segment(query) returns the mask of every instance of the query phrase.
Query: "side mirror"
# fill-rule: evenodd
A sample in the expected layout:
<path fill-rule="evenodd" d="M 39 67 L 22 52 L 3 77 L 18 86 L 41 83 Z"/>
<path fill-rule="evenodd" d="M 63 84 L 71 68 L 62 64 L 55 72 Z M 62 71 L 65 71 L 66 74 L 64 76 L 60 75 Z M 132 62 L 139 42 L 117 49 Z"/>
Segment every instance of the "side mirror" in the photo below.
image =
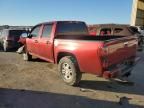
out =
<path fill-rule="evenodd" d="M 33 37 L 32 34 L 27 34 L 29 35 L 26 37 L 31 38 Z"/>
<path fill-rule="evenodd" d="M 28 34 L 27 33 L 23 33 L 22 32 L 21 37 L 26 38 L 28 37 Z"/>

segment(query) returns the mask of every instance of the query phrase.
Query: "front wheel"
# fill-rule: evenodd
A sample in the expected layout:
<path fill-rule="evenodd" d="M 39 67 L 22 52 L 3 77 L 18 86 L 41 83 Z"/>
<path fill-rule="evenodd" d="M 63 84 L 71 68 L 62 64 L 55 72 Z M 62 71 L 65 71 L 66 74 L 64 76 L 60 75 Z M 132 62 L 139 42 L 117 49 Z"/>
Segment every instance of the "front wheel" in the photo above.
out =
<path fill-rule="evenodd" d="M 26 53 L 23 53 L 23 60 L 26 61 L 31 61 L 32 59 L 32 54 L 31 56 L 28 52 L 24 52 Z"/>
<path fill-rule="evenodd" d="M 58 68 L 59 67 L 58 69 L 61 77 L 65 83 L 69 85 L 74 86 L 78 85 L 79 81 L 80 82 L 82 75 L 82 74 L 79 70 L 78 65 L 76 61 L 73 57 L 69 56 L 65 56 L 67 57 L 63 57 L 60 61 L 59 64 Z"/>

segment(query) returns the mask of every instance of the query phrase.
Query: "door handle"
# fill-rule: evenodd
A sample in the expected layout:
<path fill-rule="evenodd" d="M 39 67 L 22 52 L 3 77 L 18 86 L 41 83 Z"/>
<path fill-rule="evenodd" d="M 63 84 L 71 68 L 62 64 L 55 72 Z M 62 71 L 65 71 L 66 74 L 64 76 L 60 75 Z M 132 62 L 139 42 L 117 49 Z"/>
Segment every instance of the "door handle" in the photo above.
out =
<path fill-rule="evenodd" d="M 38 40 L 34 40 L 35 43 L 38 43 Z"/>

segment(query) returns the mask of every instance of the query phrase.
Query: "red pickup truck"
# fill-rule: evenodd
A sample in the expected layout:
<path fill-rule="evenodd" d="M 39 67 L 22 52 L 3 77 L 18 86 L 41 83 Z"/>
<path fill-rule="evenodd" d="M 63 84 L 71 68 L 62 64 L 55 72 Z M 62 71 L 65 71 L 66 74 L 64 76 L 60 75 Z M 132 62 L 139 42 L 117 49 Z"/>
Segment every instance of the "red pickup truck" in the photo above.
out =
<path fill-rule="evenodd" d="M 137 38 L 136 38 L 132 36 L 127 37 L 119 36 L 98 36 L 100 37 L 89 36 L 88 28 L 87 27 L 85 23 L 80 21 L 54 21 L 52 22 L 42 23 L 35 26 L 33 28 L 28 36 L 28 38 L 26 38 L 25 49 L 23 56 L 24 60 L 31 60 L 33 55 L 41 59 L 48 61 L 52 63 L 58 64 L 58 68 L 60 75 L 64 82 L 68 84 L 69 85 L 77 85 L 79 82 L 83 73 L 87 72 L 90 73 L 107 78 L 111 78 L 119 76 L 128 76 L 132 70 L 134 62 L 135 62 L 137 42 Z"/>

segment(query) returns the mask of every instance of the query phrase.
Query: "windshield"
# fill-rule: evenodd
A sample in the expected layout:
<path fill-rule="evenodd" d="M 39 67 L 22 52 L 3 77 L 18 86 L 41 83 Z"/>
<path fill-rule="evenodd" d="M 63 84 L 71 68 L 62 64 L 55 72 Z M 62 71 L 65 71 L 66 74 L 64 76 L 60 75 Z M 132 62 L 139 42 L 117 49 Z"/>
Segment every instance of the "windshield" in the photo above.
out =
<path fill-rule="evenodd" d="M 56 33 L 57 31 L 57 35 L 88 35 L 88 30 L 86 25 L 84 24 L 86 23 L 80 22 L 58 22 L 57 29 Z"/>
<path fill-rule="evenodd" d="M 10 30 L 9 35 L 11 37 L 20 37 L 21 34 L 27 31 L 23 30 Z"/>
<path fill-rule="evenodd" d="M 136 33 L 140 34 L 140 33 L 136 27 L 130 26 L 129 29 L 133 34 L 137 34 Z"/>

